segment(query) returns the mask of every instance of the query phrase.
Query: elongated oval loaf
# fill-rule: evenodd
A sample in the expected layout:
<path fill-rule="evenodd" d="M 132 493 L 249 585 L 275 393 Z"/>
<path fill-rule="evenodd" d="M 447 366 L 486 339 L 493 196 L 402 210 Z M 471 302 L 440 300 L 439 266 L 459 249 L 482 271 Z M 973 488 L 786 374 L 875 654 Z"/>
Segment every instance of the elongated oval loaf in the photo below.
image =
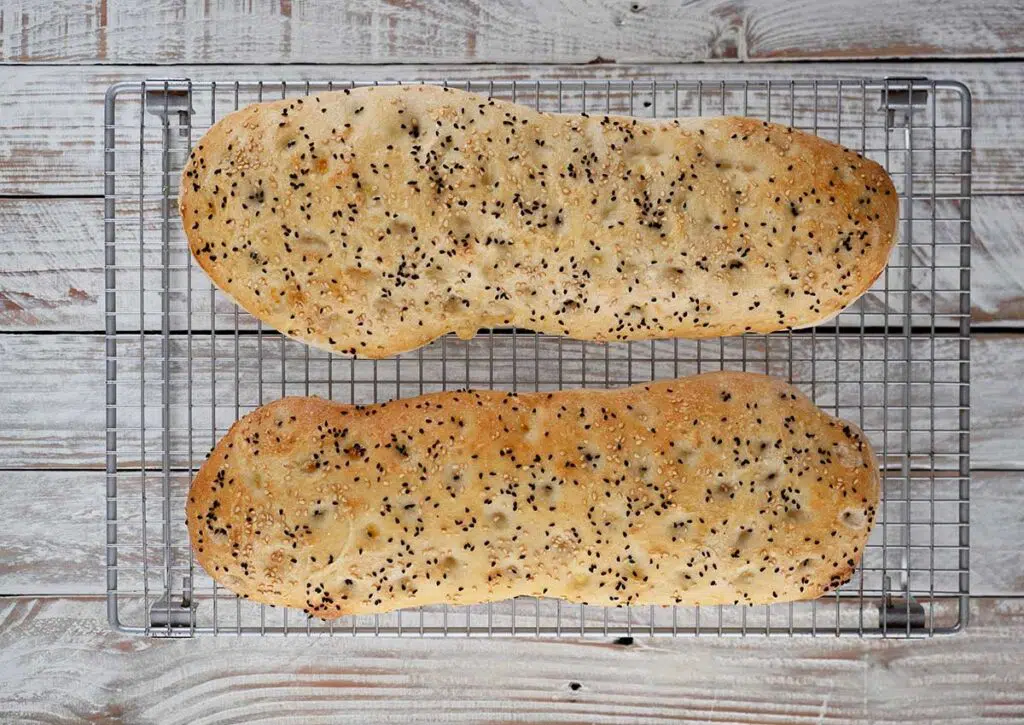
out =
<path fill-rule="evenodd" d="M 599 605 L 764 603 L 815 598 L 848 580 L 860 559 L 880 501 L 879 471 L 868 443 L 855 426 L 827 415 L 794 388 L 770 377 L 741 373 L 717 373 L 611 391 L 580 390 L 553 393 L 447 392 L 359 408 L 312 398 L 285 398 L 241 418 L 218 444 L 193 481 L 187 505 L 187 522 L 196 559 L 221 585 L 259 602 L 298 608 L 323 618 L 440 603 L 471 604 L 531 594 Z"/>
<path fill-rule="evenodd" d="M 180 210 L 192 253 L 214 282 L 247 311 L 291 337 L 334 351 L 375 359 L 415 348 L 451 331 L 469 337 L 482 327 L 513 326 L 586 340 L 630 340 L 675 337 L 700 338 L 808 326 L 834 315 L 868 289 L 884 268 L 893 244 L 898 205 L 892 182 L 881 166 L 822 138 L 760 121 L 734 117 L 643 120 L 624 117 L 550 114 L 460 91 L 429 86 L 363 88 L 250 106 L 223 118 L 196 145 L 181 179 Z"/>

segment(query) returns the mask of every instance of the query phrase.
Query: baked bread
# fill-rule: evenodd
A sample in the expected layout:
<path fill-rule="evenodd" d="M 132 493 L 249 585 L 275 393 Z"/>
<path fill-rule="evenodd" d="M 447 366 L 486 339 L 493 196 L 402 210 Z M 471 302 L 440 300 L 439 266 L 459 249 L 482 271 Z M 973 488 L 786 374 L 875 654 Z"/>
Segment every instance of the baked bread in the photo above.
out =
<path fill-rule="evenodd" d="M 849 580 L 860 559 L 879 505 L 879 472 L 868 441 L 854 425 L 829 416 L 787 383 L 761 375 L 725 371 L 612 391 L 583 390 L 521 394 L 492 391 L 445 392 L 359 408 L 314 398 L 286 398 L 260 408 L 238 421 L 217 445 L 192 482 L 186 519 L 196 560 L 217 581 L 238 594 L 263 603 L 298 608 L 323 619 L 441 603 L 472 604 L 529 594 L 599 605 L 769 603 L 815 598 Z"/>
<path fill-rule="evenodd" d="M 511 326 L 584 340 L 613 341 L 678 337 L 703 338 L 812 325 L 836 314 L 869 288 L 882 272 L 893 246 L 898 204 L 892 181 L 879 164 L 815 136 L 753 119 L 732 117 L 643 120 L 617 116 L 553 115 L 462 91 L 426 85 L 362 88 L 249 106 L 218 121 L 196 145 L 181 179 L 180 210 L 192 253 L 217 286 L 256 317 L 296 340 L 337 352 L 375 359 L 416 348 L 450 331 L 467 338 L 483 327 Z"/>

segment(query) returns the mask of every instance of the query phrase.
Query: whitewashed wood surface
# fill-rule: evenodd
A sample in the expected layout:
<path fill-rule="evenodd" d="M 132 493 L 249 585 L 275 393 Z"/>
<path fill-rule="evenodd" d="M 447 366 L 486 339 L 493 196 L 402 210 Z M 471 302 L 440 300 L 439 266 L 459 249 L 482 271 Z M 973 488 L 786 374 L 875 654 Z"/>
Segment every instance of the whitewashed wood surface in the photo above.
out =
<path fill-rule="evenodd" d="M 248 0 L 0 0 L 0 257 L 0 582 L 0 722 L 579 722 L 1023 722 L 1024 713 L 1024 445 L 1024 331 L 1024 134 L 1024 7 L 1018 0 L 889 2 L 589 0 L 371 0 L 341 3 Z M 209 639 L 157 642 L 110 632 L 104 614 L 104 392 L 101 134 L 103 92 L 112 82 L 159 77 L 226 79 L 607 78 L 774 79 L 923 76 L 967 82 L 974 95 L 972 378 L 971 624 L 964 635 L 908 642 L 823 638 L 641 640 L 629 647 L 602 642 L 441 640 Z M 939 295 L 936 309 L 952 311 L 955 300 Z"/>
<path fill-rule="evenodd" d="M 315 723 L 848 723 L 974 723 L 983 720 L 1018 722 L 1024 699 L 1024 668 L 1020 667 L 1019 629 L 1024 625 L 1024 601 L 976 597 L 972 606 L 973 627 L 957 639 L 903 642 L 814 638 L 635 639 L 631 645 L 563 640 L 371 639 L 280 638 L 270 639 L 224 637 L 176 641 L 145 640 L 109 632 L 99 598 L 20 598 L 0 602 L 0 667 L 6 676 L 0 686 L 0 719 L 12 722 L 236 723 L 262 722 Z"/>
<path fill-rule="evenodd" d="M 673 62 L 716 60 L 785 60 L 838 58 L 977 57 L 1018 57 L 1024 54 L 1024 22 L 1012 2 L 924 0 L 900 5 L 896 16 L 893 5 L 882 0 L 759 2 L 720 0 L 681 4 L 664 0 L 591 0 L 587 2 L 519 0 L 497 3 L 482 1 L 367 0 L 357 3 L 323 3 L 312 0 L 253 0 L 225 2 L 163 0 L 143 4 L 129 0 L 3 0 L 0 5 L 0 61 L 24 63 L 288 63 L 317 61 L 323 63 L 417 63 L 500 62 L 504 63 Z"/>

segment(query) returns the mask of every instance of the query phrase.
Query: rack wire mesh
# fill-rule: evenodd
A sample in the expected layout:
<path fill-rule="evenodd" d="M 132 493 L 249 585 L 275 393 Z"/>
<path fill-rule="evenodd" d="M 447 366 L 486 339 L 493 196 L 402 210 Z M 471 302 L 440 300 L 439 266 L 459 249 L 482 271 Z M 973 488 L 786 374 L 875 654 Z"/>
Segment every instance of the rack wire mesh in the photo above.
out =
<path fill-rule="evenodd" d="M 968 587 L 970 190 L 971 170 L 970 93 L 959 83 L 916 79 L 804 81 L 443 81 L 450 85 L 556 112 L 599 112 L 651 117 L 738 114 L 789 124 L 860 151 L 888 168 L 900 192 L 900 242 L 885 273 L 872 290 L 832 321 L 809 330 L 702 341 L 583 343 L 512 329 L 485 330 L 470 342 L 447 336 L 418 351 L 379 361 L 356 360 L 316 351 L 267 329 L 216 291 L 191 258 L 176 212 L 178 176 L 192 144 L 222 115 L 251 102 L 364 85 L 346 81 L 213 81 L 165 80 L 118 84 L 107 92 L 105 126 L 106 417 L 106 562 L 109 622 L 123 631 L 163 637 L 202 634 L 300 634 L 601 636 L 786 634 L 917 637 L 957 631 L 966 624 Z M 631 607 L 615 609 L 522 598 L 491 605 L 435 607 L 325 622 L 240 599 L 216 584 L 193 562 L 183 512 L 189 482 L 208 451 L 238 417 L 284 394 L 318 395 L 344 402 L 366 403 L 465 386 L 525 390 L 618 386 L 718 369 L 752 370 L 777 375 L 801 387 L 823 408 L 860 424 L 879 453 L 884 482 L 883 505 L 857 575 L 839 591 L 817 601 L 754 607 Z"/>

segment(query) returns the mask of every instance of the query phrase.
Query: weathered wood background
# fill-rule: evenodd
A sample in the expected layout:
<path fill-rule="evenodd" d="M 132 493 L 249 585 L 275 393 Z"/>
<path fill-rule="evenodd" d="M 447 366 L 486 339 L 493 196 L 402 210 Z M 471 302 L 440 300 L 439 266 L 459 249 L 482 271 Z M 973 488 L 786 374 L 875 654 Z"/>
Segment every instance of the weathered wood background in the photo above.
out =
<path fill-rule="evenodd" d="M 0 300 L 0 612 L 0 720 L 7 722 L 397 722 L 968 722 L 1024 719 L 1024 453 L 1024 399 L 1019 382 L 1024 366 L 1024 187 L 1024 4 L 1018 0 L 887 1 L 625 0 L 366 0 L 362 2 L 199 0 L 0 0 Z M 882 642 L 841 639 L 638 640 L 632 646 L 564 641 L 218 639 L 151 641 L 111 633 L 104 618 L 103 436 L 102 103 L 105 87 L 119 80 L 153 77 L 282 78 L 743 78 L 878 77 L 889 75 L 959 79 L 974 95 L 972 458 L 972 625 L 965 635 L 928 641 Z"/>

